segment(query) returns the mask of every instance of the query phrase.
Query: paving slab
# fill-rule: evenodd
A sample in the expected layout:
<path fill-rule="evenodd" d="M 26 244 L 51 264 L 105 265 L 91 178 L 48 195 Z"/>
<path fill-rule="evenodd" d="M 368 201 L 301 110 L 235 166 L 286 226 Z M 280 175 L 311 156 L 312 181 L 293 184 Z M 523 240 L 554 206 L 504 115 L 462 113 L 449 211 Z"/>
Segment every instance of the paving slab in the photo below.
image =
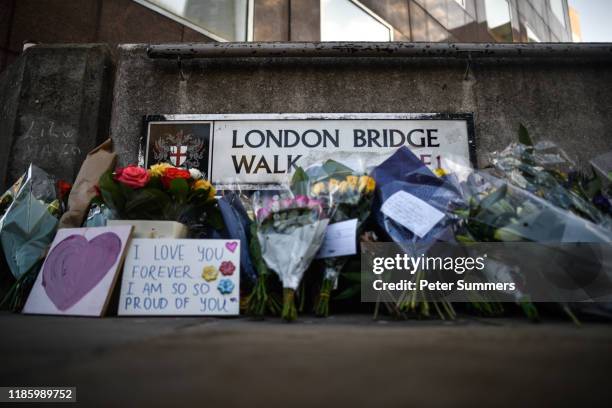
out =
<path fill-rule="evenodd" d="M 100 319 L 0 314 L 0 385 L 52 385 L 77 386 L 77 400 L 88 405 L 211 406 L 415 406 L 425 405 L 480 406 L 568 405 L 608 406 L 612 393 L 609 383 L 609 374 L 612 367 L 612 325 L 591 323 L 578 327 L 563 321 L 533 324 L 517 319 L 484 319 L 464 318 L 452 323 L 433 321 L 373 321 L 367 315 L 342 315 L 327 319 L 304 318 L 296 324 L 285 324 L 275 319 L 253 321 L 247 318 L 226 319 L 204 318 L 110 318 Z"/>

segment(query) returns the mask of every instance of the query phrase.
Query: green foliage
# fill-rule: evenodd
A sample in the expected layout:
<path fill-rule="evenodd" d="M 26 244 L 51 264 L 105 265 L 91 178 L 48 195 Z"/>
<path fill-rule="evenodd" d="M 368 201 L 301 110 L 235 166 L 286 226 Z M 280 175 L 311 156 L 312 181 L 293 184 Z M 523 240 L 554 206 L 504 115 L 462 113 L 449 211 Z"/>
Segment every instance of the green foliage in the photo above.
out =
<path fill-rule="evenodd" d="M 157 220 L 162 220 L 167 218 L 166 213 L 171 201 L 169 196 L 160 190 L 152 188 L 141 188 L 143 189 L 134 190 L 130 196 L 126 201 L 123 214 L 128 219 Z"/>
<path fill-rule="evenodd" d="M 122 216 L 125 205 L 126 198 L 123 191 L 118 183 L 114 180 L 112 171 L 106 171 L 101 177 L 99 181 L 99 188 L 104 201 L 118 216 Z"/>
<path fill-rule="evenodd" d="M 307 195 L 308 193 L 309 182 L 309 178 L 305 171 L 304 171 L 302 167 L 298 167 L 294 173 L 291 182 L 291 186 L 292 192 L 296 195 Z"/>
<path fill-rule="evenodd" d="M 185 179 L 178 179 L 171 180 L 168 192 L 180 203 L 185 202 L 189 193 L 190 189 L 189 185 Z"/>

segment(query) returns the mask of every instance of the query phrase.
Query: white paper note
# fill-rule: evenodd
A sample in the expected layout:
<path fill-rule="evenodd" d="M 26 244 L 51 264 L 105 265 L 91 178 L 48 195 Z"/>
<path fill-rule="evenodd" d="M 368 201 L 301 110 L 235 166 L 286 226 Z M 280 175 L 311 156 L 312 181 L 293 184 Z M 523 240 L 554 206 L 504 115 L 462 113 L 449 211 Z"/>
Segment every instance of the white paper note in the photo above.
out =
<path fill-rule="evenodd" d="M 357 252 L 356 245 L 356 239 L 357 219 L 350 219 L 352 220 L 343 221 L 328 225 L 326 231 L 324 241 L 316 257 L 317 259 L 341 256 L 346 256 L 355 254 Z"/>
<path fill-rule="evenodd" d="M 381 210 L 384 214 L 413 232 L 419 237 L 423 237 L 444 217 L 444 213 L 438 210 L 426 202 L 411 194 L 404 191 L 398 191 L 386 200 L 383 204 Z"/>

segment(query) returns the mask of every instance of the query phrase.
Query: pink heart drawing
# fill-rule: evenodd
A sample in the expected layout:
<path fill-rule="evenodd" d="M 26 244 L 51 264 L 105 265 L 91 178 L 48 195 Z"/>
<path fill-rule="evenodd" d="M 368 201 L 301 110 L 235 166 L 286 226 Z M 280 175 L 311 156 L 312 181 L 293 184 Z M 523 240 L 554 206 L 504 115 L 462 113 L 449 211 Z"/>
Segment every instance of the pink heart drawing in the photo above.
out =
<path fill-rule="evenodd" d="M 122 246 L 121 239 L 114 233 L 108 232 L 99 235 L 89 241 L 81 235 L 73 235 L 69 236 L 56 245 L 47 257 L 43 270 L 42 284 L 49 298 L 60 311 L 64 311 L 76 304 L 100 282 L 117 260 L 120 254 Z"/>
<path fill-rule="evenodd" d="M 238 245 L 238 242 L 234 241 L 230 242 L 227 242 L 225 245 L 228 250 L 233 253 L 234 253 Z"/>

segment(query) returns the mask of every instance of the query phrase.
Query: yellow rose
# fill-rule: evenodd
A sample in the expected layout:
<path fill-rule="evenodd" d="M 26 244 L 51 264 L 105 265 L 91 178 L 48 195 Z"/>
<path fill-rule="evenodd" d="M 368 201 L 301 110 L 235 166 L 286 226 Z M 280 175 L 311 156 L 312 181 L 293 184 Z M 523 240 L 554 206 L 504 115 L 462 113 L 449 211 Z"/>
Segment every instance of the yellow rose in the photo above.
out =
<path fill-rule="evenodd" d="M 334 192 L 338 189 L 339 183 L 340 182 L 336 179 L 333 179 L 333 178 L 329 180 L 328 184 L 329 188 L 329 192 Z"/>
<path fill-rule="evenodd" d="M 319 183 L 315 183 L 312 188 L 312 194 L 318 196 L 316 195 L 320 195 L 326 193 L 326 187 L 325 183 L 321 182 L 317 182 Z"/>
<path fill-rule="evenodd" d="M 153 177 L 161 177 L 164 173 L 166 169 L 173 167 L 175 167 L 168 163 L 159 163 L 151 166 L 150 167 L 148 171 L 150 176 Z"/>
<path fill-rule="evenodd" d="M 205 280 L 209 282 L 217 279 L 219 271 L 218 270 L 215 266 L 210 265 L 203 268 L 202 277 Z"/>
<path fill-rule="evenodd" d="M 344 194 L 348 192 L 349 188 L 349 183 L 346 181 L 342 181 L 339 185 L 339 187 L 340 193 Z"/>
<path fill-rule="evenodd" d="M 359 179 L 359 192 L 363 192 L 367 194 L 368 194 L 374 191 L 376 185 L 375 181 L 372 177 L 366 176 L 361 176 Z"/>
<path fill-rule="evenodd" d="M 359 178 L 356 176 L 347 176 L 346 180 L 349 185 L 353 188 L 356 188 L 358 185 Z"/>
<path fill-rule="evenodd" d="M 191 188 L 194 190 L 208 190 L 209 194 L 208 193 L 208 198 L 213 199 L 216 193 L 215 189 L 209 181 L 202 179 L 199 180 L 195 181 Z"/>

